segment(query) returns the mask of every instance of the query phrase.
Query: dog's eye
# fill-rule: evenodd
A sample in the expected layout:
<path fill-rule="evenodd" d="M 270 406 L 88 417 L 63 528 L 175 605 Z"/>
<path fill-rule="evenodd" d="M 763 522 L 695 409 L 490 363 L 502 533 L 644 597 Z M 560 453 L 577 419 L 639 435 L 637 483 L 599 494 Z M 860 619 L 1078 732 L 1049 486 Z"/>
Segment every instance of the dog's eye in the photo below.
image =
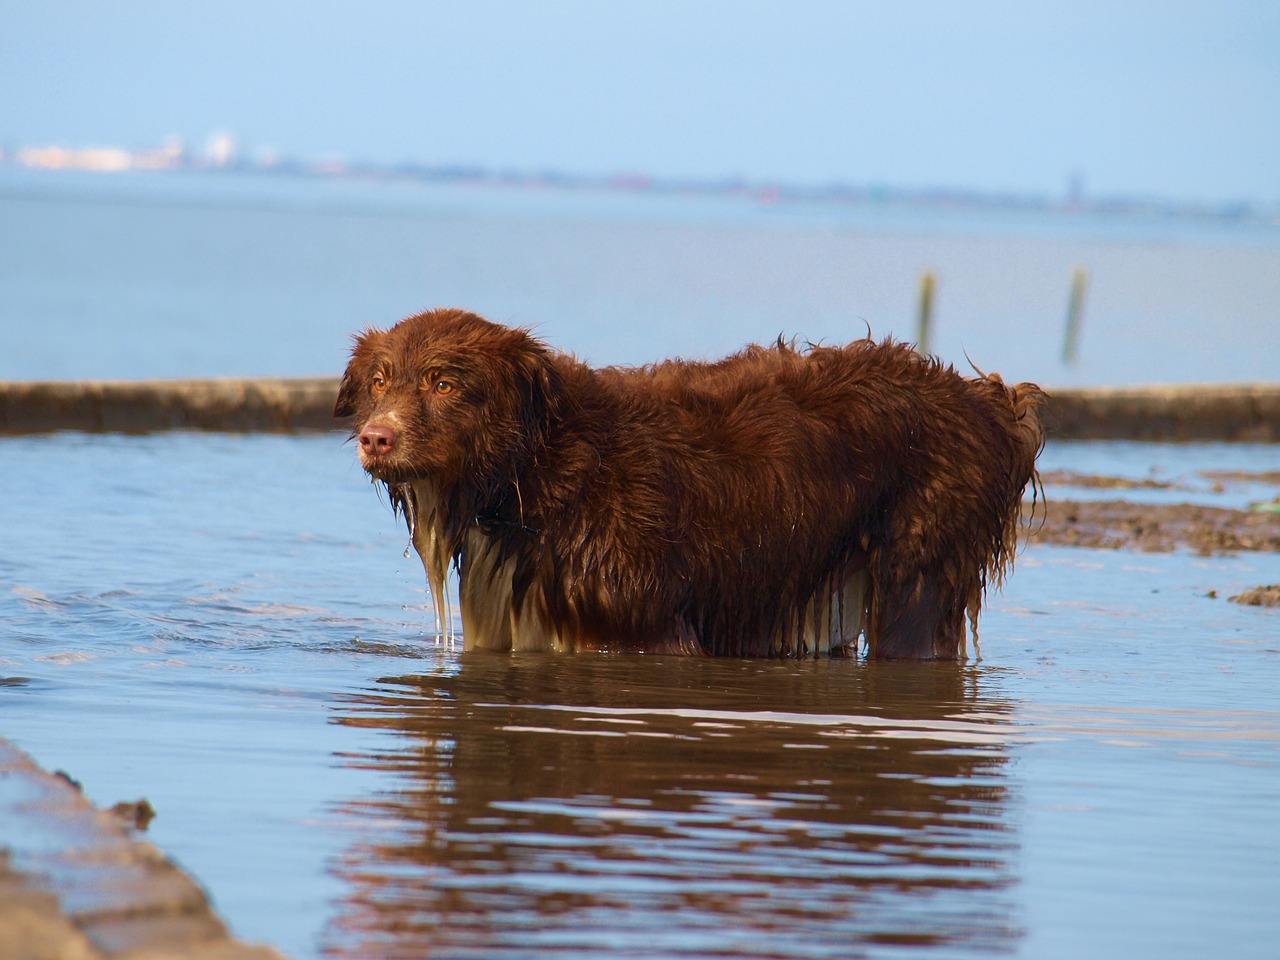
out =
<path fill-rule="evenodd" d="M 439 395 L 447 395 L 452 393 L 455 389 L 455 385 L 450 380 L 440 379 L 435 382 L 433 388 L 434 392 Z"/>
<path fill-rule="evenodd" d="M 387 385 L 385 377 L 381 374 L 376 374 L 371 381 L 371 386 L 372 392 L 376 395 L 380 395 L 385 392 Z"/>

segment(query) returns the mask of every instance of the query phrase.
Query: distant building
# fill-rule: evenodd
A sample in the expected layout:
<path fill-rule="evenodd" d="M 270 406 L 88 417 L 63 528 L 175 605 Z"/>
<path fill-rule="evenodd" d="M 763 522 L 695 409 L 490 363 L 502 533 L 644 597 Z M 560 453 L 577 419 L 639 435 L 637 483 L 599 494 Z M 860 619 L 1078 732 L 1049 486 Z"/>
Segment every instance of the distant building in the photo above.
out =
<path fill-rule="evenodd" d="M 212 166 L 222 168 L 231 166 L 236 161 L 238 144 L 231 134 L 224 132 L 218 132 L 212 135 L 208 143 L 206 154 L 207 160 Z"/>
<path fill-rule="evenodd" d="M 20 166 L 43 169 L 74 169 L 104 172 L 116 172 L 130 169 L 133 165 L 133 156 L 124 149 L 112 147 L 93 147 L 74 150 L 55 146 L 21 148 L 15 157 Z"/>

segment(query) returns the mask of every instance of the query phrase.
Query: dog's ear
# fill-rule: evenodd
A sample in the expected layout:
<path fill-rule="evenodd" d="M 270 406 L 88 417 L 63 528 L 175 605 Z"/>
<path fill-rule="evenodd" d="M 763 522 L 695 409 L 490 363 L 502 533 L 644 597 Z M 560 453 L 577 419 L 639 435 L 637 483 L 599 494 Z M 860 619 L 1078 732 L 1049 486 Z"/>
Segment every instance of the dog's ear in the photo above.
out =
<path fill-rule="evenodd" d="M 386 333 L 382 331 L 370 329 L 354 338 L 354 346 L 352 355 L 340 384 L 334 411 L 335 418 L 348 417 L 356 413 L 359 399 L 366 390 L 372 371 L 373 356 L 377 345 Z"/>
<path fill-rule="evenodd" d="M 563 377 L 554 357 L 540 341 L 526 336 L 514 358 L 518 381 L 522 386 L 523 397 L 522 416 L 525 435 L 529 437 L 544 436 L 551 421 L 559 417 L 564 392 Z"/>

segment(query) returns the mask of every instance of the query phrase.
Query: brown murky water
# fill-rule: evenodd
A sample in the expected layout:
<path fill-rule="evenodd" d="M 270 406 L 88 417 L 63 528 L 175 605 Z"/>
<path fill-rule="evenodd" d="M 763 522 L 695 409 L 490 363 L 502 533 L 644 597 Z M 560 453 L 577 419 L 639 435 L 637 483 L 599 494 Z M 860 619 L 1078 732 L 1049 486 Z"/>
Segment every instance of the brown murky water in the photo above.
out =
<path fill-rule="evenodd" d="M 297 958 L 554 957 L 1271 957 L 1280 938 L 1280 611 L 1229 604 L 1225 597 L 1280 580 L 1280 554 L 1266 550 L 1199 555 L 1183 546 L 1163 553 L 1031 545 L 983 617 L 983 661 L 960 665 L 729 661 L 653 657 L 465 655 L 436 646 L 420 564 L 402 556 L 407 538 L 336 439 L 173 435 L 137 438 L 66 436 L 1 440 L 0 731 L 47 767 L 67 769 L 99 804 L 147 797 L 158 811 L 148 835 L 208 885 L 215 904 L 242 937 L 272 941 Z M 1280 467 L 1280 448 L 1082 444 L 1046 450 L 1045 468 L 1175 483 L 1096 492 L 1098 497 L 1236 508 L 1276 495 L 1261 476 Z M 1250 479 L 1216 489 L 1206 469 L 1245 472 Z"/>
<path fill-rule="evenodd" d="M 1009 706 L 980 696 L 975 675 L 942 666 L 757 663 L 594 657 L 572 658 L 468 656 L 452 676 L 411 676 L 382 681 L 377 691 L 352 698 L 337 721 L 386 731 L 385 748 L 366 762 L 393 777 L 396 789 L 343 805 L 343 816 L 389 825 L 345 853 L 337 868 L 352 890 L 331 942 L 337 956 L 409 956 L 427 948 L 522 956 L 535 945 L 550 955 L 847 956 L 851 944 L 964 945 L 977 951 L 1005 947 L 1018 936 L 1014 862 L 1018 841 L 1005 809 L 1016 790 L 1007 772 Z"/>

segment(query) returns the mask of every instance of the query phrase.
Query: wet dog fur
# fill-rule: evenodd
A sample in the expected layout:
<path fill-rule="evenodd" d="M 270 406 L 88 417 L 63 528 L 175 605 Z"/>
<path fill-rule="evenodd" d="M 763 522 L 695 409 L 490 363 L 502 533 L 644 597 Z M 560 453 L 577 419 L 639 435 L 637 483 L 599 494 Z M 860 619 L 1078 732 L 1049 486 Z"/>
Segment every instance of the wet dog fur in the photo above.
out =
<path fill-rule="evenodd" d="M 985 589 L 1000 580 L 1013 560 L 1024 487 L 1036 484 L 1035 461 L 1044 439 L 1037 411 L 1044 396 L 1034 384 L 1005 385 L 997 375 L 968 378 L 898 342 L 863 339 L 841 347 L 752 346 L 719 362 L 666 361 L 645 367 L 593 369 L 527 334 L 457 309 L 439 309 L 357 336 L 334 414 L 353 418 L 361 465 L 405 513 L 443 625 L 451 622 L 444 582 L 450 565 L 458 570 L 463 638 L 467 649 L 598 649 L 750 656 L 838 655 L 856 650 L 860 633 L 872 658 L 957 659 L 966 653 L 966 618 L 974 636 Z"/>

